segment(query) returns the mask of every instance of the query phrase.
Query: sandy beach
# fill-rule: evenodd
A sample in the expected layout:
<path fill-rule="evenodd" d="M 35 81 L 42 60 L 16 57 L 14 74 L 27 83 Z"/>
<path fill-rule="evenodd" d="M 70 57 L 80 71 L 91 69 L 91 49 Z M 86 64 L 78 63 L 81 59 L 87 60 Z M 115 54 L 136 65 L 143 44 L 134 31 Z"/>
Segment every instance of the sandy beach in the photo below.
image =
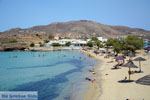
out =
<path fill-rule="evenodd" d="M 126 83 L 120 83 L 117 81 L 122 80 L 126 77 L 124 76 L 128 77 L 128 68 L 125 68 L 121 67 L 121 69 L 114 70 L 110 69 L 117 63 L 114 61 L 111 63 L 107 63 L 113 59 L 111 58 L 104 58 L 104 56 L 96 55 L 93 52 L 89 51 L 82 51 L 85 53 L 92 56 L 97 59 L 100 60 L 101 63 L 96 66 L 95 68 L 96 76 L 95 74 L 96 82 L 94 83 L 89 83 L 89 88 L 87 92 L 85 94 L 85 99 L 83 100 L 128 100 L 150 100 L 150 94 L 149 96 L 150 90 L 150 86 L 138 84 L 134 82 Z M 145 72 L 141 73 L 135 73 L 131 75 L 131 79 L 134 80 L 136 80 L 146 75 L 148 75 L 150 74 L 150 70 L 149 65 L 150 59 L 148 59 L 148 56 L 144 56 L 143 54 L 139 54 L 136 56 L 140 56 L 146 59 L 146 61 L 141 62 L 142 64 L 142 70 Z M 138 65 L 138 61 L 134 61 L 134 64 Z M 133 68 L 130 70 L 140 70 L 137 68 Z M 129 58 L 125 59 L 128 60 L 128 59 Z"/>

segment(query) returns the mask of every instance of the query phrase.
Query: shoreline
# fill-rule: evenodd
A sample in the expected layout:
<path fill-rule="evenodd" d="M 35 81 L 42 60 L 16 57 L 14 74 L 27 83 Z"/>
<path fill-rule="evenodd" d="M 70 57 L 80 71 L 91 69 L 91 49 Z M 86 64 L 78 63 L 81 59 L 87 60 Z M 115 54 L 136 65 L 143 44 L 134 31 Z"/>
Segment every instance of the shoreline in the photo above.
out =
<path fill-rule="evenodd" d="M 80 52 L 82 52 L 89 56 L 90 57 L 95 58 L 93 59 L 97 60 L 97 64 L 94 66 L 94 70 L 96 73 L 96 75 L 93 75 L 96 80 L 94 83 L 89 82 L 88 87 L 88 88 L 83 95 L 84 99 L 85 100 L 98 100 L 98 99 L 102 93 L 101 83 L 102 85 L 101 78 L 101 73 L 97 71 L 99 71 L 99 66 L 102 66 L 103 64 L 103 60 L 99 59 L 95 54 L 89 51 L 80 50 L 82 51 Z"/>

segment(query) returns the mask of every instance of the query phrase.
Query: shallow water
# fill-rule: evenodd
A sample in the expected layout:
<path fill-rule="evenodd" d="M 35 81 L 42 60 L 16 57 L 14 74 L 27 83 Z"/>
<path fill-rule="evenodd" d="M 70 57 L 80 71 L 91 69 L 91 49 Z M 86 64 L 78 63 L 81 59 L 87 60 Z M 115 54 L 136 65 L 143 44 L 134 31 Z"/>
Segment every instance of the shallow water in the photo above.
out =
<path fill-rule="evenodd" d="M 90 73 L 88 73 L 88 69 L 96 63 L 94 59 L 90 58 L 78 51 L 60 51 L 40 52 L 19 52 L 15 51 L 17 52 L 0 52 L 0 91 L 38 91 L 39 99 L 40 100 L 70 100 L 75 97 L 82 99 L 82 97 L 80 97 L 81 92 L 85 90 L 87 82 L 83 79 Z"/>

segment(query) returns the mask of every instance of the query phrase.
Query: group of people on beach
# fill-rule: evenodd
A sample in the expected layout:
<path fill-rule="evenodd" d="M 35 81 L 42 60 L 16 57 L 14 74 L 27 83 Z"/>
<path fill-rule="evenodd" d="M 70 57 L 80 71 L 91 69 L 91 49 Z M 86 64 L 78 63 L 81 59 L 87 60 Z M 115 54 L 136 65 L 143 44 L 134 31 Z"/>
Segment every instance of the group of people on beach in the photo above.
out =
<path fill-rule="evenodd" d="M 86 77 L 85 80 L 87 80 L 93 83 L 97 80 L 93 78 Z M 94 70 L 95 69 L 89 69 L 89 72 L 93 74 L 94 76 L 96 74 Z"/>

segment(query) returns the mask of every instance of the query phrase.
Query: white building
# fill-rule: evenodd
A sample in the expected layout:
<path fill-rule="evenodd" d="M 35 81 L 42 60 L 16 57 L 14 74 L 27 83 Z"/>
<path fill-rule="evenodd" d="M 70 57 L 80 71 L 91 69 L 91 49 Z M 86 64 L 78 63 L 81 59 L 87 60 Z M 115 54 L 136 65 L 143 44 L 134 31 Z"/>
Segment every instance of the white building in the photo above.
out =
<path fill-rule="evenodd" d="M 106 42 L 108 40 L 105 38 L 101 37 L 97 37 L 98 39 L 99 40 L 103 42 Z"/>
<path fill-rule="evenodd" d="M 40 44 L 39 43 L 35 43 L 34 46 L 35 47 L 40 47 Z"/>
<path fill-rule="evenodd" d="M 65 45 L 66 43 L 70 42 L 72 46 L 83 46 L 87 44 L 87 42 L 83 40 L 77 39 L 61 39 L 59 40 L 53 40 L 49 41 L 46 45 L 46 47 L 48 47 L 52 46 L 53 43 L 59 43 L 61 45 Z"/>
<path fill-rule="evenodd" d="M 108 39 L 101 37 L 97 37 L 98 40 L 104 42 L 106 42 Z M 87 39 L 87 42 L 91 40 L 92 39 Z"/>
<path fill-rule="evenodd" d="M 75 40 L 71 42 L 72 45 L 77 46 L 85 46 L 87 43 L 87 41 L 81 40 Z"/>
<path fill-rule="evenodd" d="M 58 43 L 58 40 L 52 40 L 50 41 L 44 45 L 47 47 L 49 47 L 54 43 Z"/>
<path fill-rule="evenodd" d="M 55 36 L 54 39 L 55 40 L 59 40 L 59 36 Z"/>

